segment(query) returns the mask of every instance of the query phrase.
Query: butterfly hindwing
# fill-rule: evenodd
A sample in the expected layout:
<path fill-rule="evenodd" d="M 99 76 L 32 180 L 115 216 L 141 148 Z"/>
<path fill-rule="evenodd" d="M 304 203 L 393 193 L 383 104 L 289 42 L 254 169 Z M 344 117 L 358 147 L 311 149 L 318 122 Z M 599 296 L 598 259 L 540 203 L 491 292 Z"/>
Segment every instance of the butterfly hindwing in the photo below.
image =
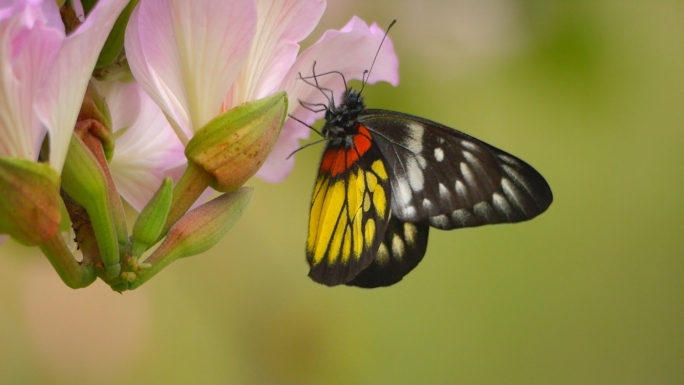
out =
<path fill-rule="evenodd" d="M 428 221 L 431 226 L 442 229 L 450 229 L 498 223 L 510 223 L 528 220 L 545 211 L 552 201 L 552 194 L 550 188 L 542 176 L 524 161 L 483 142 L 458 131 L 428 120 L 398 112 L 368 109 L 357 118 L 370 130 L 387 163 L 393 192 L 392 207 L 393 214 L 405 221 L 414 222 Z"/>
<path fill-rule="evenodd" d="M 415 223 L 404 222 L 392 215 L 390 219 L 385 234 L 372 263 L 346 285 L 367 288 L 372 288 L 392 285 L 398 282 L 414 268 L 415 268 L 422 259 L 426 251 L 430 226 L 426 223 Z"/>
<path fill-rule="evenodd" d="M 307 243 L 307 257 L 310 267 L 309 276 L 315 281 L 331 286 L 345 283 L 351 280 L 371 263 L 383 238 L 390 214 L 391 191 L 388 173 L 380 151 L 374 144 L 367 130 L 353 136 L 353 147 L 347 149 L 334 143 L 329 143 L 324 153 L 313 194 Z"/>

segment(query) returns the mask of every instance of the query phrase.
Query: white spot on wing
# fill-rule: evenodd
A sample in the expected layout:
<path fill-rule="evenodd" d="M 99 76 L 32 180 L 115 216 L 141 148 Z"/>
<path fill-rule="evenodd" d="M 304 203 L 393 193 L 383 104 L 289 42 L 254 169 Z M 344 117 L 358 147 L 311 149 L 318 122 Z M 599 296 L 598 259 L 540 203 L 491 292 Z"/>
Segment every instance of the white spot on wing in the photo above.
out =
<path fill-rule="evenodd" d="M 409 180 L 409 183 L 412 190 L 418 192 L 423 190 L 424 184 L 424 178 L 423 173 L 418 164 L 416 160 L 410 157 L 409 158 L 406 163 Z"/>
<path fill-rule="evenodd" d="M 396 183 L 398 188 L 397 191 L 393 191 L 393 194 L 395 194 L 394 198 L 403 205 L 407 205 L 411 203 L 413 197 L 411 189 L 407 180 L 403 177 L 397 179 Z"/>
<path fill-rule="evenodd" d="M 461 146 L 470 150 L 476 151 L 480 150 L 479 146 L 478 146 L 474 143 L 466 140 L 462 140 L 464 141 L 461 141 Z"/>
<path fill-rule="evenodd" d="M 423 151 L 423 138 L 424 128 L 421 124 L 413 122 L 407 123 L 407 136 L 405 140 L 404 144 L 412 153 L 418 154 Z"/>
<path fill-rule="evenodd" d="M 420 167 L 420 168 L 424 170 L 427 166 L 427 163 L 425 159 L 422 155 L 416 155 L 415 157 Z"/>
<path fill-rule="evenodd" d="M 511 181 L 507 178 L 502 178 L 501 185 L 506 198 L 520 208 L 524 212 L 525 204 L 520 200 L 519 193 L 516 188 Z"/>
<path fill-rule="evenodd" d="M 425 210 L 430 211 L 430 210 L 432 207 L 432 203 L 426 198 L 424 198 L 422 203 Z"/>
<path fill-rule="evenodd" d="M 479 159 L 470 152 L 468 151 L 463 151 L 462 153 L 467 162 L 476 169 L 481 169 L 482 171 L 483 167 Z"/>
<path fill-rule="evenodd" d="M 443 161 L 444 157 L 444 153 L 442 149 L 439 147 L 438 147 L 434 149 L 434 156 L 437 161 L 438 162 L 439 162 Z"/>
<path fill-rule="evenodd" d="M 439 183 L 438 186 L 440 197 L 441 199 L 445 200 L 449 200 L 450 196 L 450 193 L 446 186 L 441 183 Z"/>
<path fill-rule="evenodd" d="M 485 219 L 488 221 L 492 220 L 495 218 L 494 214 L 495 214 L 493 209 L 491 205 L 487 202 L 479 202 L 473 206 L 473 211 L 476 215 L 477 216 Z"/>
<path fill-rule="evenodd" d="M 455 187 L 457 195 L 465 198 L 467 196 L 467 192 L 466 187 L 460 180 L 457 180 L 455 184 Z"/>
<path fill-rule="evenodd" d="M 532 192 L 526 181 L 518 171 L 514 168 L 503 163 L 502 167 L 505 173 L 512 178 L 512 179 L 515 183 L 516 184 L 521 186 L 530 193 L 530 196 L 533 196 Z"/>
<path fill-rule="evenodd" d="M 460 166 L 460 171 L 469 187 L 476 187 L 477 185 L 477 181 L 476 183 L 475 177 L 471 170 L 467 164 L 461 161 Z"/>
<path fill-rule="evenodd" d="M 452 213 L 452 219 L 457 222 L 459 222 L 464 226 L 471 221 L 472 215 L 468 210 L 464 209 L 459 209 L 461 210 L 457 210 Z"/>
<path fill-rule="evenodd" d="M 517 159 L 507 155 L 501 154 L 497 154 L 498 159 L 499 158 L 506 163 L 518 166 L 520 165 L 519 161 Z"/>
<path fill-rule="evenodd" d="M 506 215 L 508 218 L 512 212 L 512 208 L 511 208 L 509 203 L 505 198 L 505 197 L 500 194 L 495 192 L 492 197 L 492 201 L 493 205 Z"/>
<path fill-rule="evenodd" d="M 445 228 L 448 226 L 449 222 L 448 216 L 447 218 L 446 215 L 437 215 L 439 216 L 429 217 L 429 221 L 430 225 L 439 228 Z"/>

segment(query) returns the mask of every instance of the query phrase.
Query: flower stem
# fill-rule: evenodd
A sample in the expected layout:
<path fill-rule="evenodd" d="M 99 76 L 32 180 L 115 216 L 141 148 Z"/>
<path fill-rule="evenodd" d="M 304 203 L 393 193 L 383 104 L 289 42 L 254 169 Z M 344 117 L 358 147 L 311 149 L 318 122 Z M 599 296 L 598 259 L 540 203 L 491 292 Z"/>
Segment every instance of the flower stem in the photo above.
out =
<path fill-rule="evenodd" d="M 93 265 L 86 263 L 78 263 L 58 232 L 54 237 L 39 246 L 41 250 L 46 256 L 65 284 L 71 288 L 83 288 L 88 286 L 95 281 L 97 276 Z"/>
<path fill-rule="evenodd" d="M 174 189 L 173 194 L 170 211 L 163 229 L 157 241 L 166 235 L 168 231 L 188 210 L 197 200 L 210 184 L 213 179 L 212 175 L 195 163 L 189 160 L 188 165 L 184 173 Z"/>
<path fill-rule="evenodd" d="M 113 218 L 106 179 L 104 178 L 102 169 L 93 155 L 76 135 L 73 135 L 69 146 L 69 155 L 66 159 L 62 174 L 62 187 L 72 198 L 86 209 L 92 222 L 106 276 L 112 278 L 118 276 L 121 270 L 117 232 Z"/>

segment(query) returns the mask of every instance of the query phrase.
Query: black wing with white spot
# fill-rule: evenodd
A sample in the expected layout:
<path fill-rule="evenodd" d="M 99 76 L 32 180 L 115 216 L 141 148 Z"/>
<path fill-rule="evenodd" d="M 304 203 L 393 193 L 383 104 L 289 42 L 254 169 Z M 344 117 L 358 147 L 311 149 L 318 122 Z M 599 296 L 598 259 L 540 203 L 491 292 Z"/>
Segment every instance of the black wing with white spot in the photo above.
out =
<path fill-rule="evenodd" d="M 430 226 L 426 223 L 415 223 L 403 222 L 396 217 L 392 215 L 381 244 L 372 263 L 352 280 L 346 283 L 347 285 L 368 288 L 372 288 L 392 285 L 400 281 L 406 275 L 417 266 L 422 259 L 426 251 Z"/>
<path fill-rule="evenodd" d="M 362 113 L 358 120 L 373 134 L 373 141 L 378 144 L 389 168 L 392 188 L 392 213 L 403 221 L 416 223 L 428 221 L 431 226 L 442 229 L 450 229 L 500 223 L 510 223 L 528 220 L 544 212 L 552 202 L 552 193 L 545 179 L 532 167 L 520 159 L 459 131 L 425 119 L 397 112 L 369 109 Z"/>

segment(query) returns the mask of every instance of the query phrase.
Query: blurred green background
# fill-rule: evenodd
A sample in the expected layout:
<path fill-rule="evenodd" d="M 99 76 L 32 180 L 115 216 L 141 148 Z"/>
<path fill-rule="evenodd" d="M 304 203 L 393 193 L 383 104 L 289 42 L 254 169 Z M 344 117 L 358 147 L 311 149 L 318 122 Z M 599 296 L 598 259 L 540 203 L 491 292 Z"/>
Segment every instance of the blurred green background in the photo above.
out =
<path fill-rule="evenodd" d="M 327 28 L 340 28 L 354 14 L 386 26 L 393 17 L 399 20 L 391 35 L 400 58 L 401 82 L 397 89 L 382 83 L 364 90 L 369 105 L 419 115 L 458 128 L 514 154 L 534 165 L 550 182 L 556 199 L 548 212 L 528 223 L 444 232 L 433 230 L 426 258 L 402 283 L 387 289 L 326 288 L 308 280 L 304 252 L 310 196 L 322 146 L 299 153 L 293 175 L 282 184 L 270 185 L 254 180 L 255 195 L 245 215 L 217 247 L 203 255 L 179 261 L 137 291 L 118 295 L 99 282 L 79 292 L 65 288 L 42 255 L 11 242 L 0 247 L 0 384 L 118 384 L 123 383 L 210 384 L 684 384 L 684 77 L 684 2 L 459 0 L 455 1 L 376 1 L 370 5 L 359 0 L 331 3 L 311 43 Z"/>

